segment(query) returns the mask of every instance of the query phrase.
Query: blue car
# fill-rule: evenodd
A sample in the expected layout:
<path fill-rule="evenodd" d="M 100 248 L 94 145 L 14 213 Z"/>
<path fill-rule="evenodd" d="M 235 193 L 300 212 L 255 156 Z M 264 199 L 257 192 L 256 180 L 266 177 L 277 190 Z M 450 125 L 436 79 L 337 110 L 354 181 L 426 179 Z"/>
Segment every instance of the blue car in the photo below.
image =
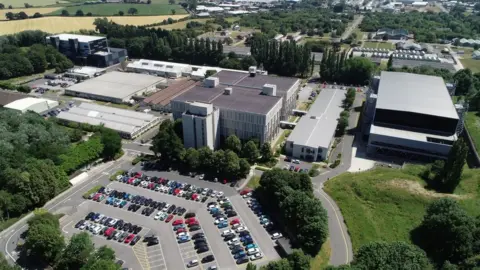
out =
<path fill-rule="evenodd" d="M 212 208 L 210 211 L 211 214 L 215 214 L 219 212 L 219 209 L 217 208 Z"/>
<path fill-rule="evenodd" d="M 252 239 L 250 235 L 246 235 L 246 236 L 240 238 L 241 241 L 244 242 L 245 242 Z"/>
<path fill-rule="evenodd" d="M 175 231 L 181 228 L 185 228 L 185 225 L 184 224 L 180 224 L 173 227 L 174 232 Z"/>
<path fill-rule="evenodd" d="M 247 256 L 246 252 L 244 251 L 242 251 L 240 252 L 236 254 L 235 254 L 234 258 L 237 259 L 243 258 L 243 257 Z"/>
<path fill-rule="evenodd" d="M 245 239 L 247 240 L 243 241 L 244 246 L 251 244 L 253 244 L 253 239 Z"/>
<path fill-rule="evenodd" d="M 223 223 L 219 223 L 217 226 L 219 229 L 224 228 L 228 226 L 228 222 L 221 222 Z"/>
<path fill-rule="evenodd" d="M 178 243 L 184 243 L 190 241 L 190 237 L 188 236 L 183 236 L 178 239 Z"/>
<path fill-rule="evenodd" d="M 257 248 L 259 247 L 255 244 L 248 244 L 246 247 L 247 250 L 253 248 Z"/>
<path fill-rule="evenodd" d="M 129 193 L 125 193 L 123 197 L 123 199 L 127 200 L 126 199 L 128 198 L 130 194 Z"/>
<path fill-rule="evenodd" d="M 96 219 L 100 216 L 100 213 L 96 213 L 91 219 L 92 221 Z"/>
<path fill-rule="evenodd" d="M 106 201 L 106 204 L 112 204 L 114 198 L 112 197 L 108 197 Z"/>

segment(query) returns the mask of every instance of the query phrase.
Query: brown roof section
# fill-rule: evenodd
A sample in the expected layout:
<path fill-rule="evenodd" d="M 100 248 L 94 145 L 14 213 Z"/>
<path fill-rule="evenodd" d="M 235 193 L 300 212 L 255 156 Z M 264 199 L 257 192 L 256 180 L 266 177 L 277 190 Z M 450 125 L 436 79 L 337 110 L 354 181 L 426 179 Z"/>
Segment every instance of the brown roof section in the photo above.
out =
<path fill-rule="evenodd" d="M 4 106 L 14 101 L 22 99 L 27 97 L 31 97 L 29 95 L 17 92 L 5 90 L 0 90 L 0 106 Z"/>
<path fill-rule="evenodd" d="M 144 102 L 148 104 L 155 105 L 160 105 L 164 106 L 170 103 L 171 100 L 181 94 L 192 88 L 196 83 L 195 81 L 191 80 L 186 80 L 188 81 L 183 81 L 177 82 L 145 99 Z"/>

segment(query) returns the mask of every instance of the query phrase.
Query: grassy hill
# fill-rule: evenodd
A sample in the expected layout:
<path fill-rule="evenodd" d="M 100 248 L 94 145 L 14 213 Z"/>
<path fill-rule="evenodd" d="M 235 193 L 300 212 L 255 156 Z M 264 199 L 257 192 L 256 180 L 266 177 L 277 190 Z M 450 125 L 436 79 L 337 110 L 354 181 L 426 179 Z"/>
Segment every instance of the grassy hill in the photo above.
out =
<path fill-rule="evenodd" d="M 409 165 L 402 169 L 378 168 L 370 171 L 359 173 L 346 173 L 328 181 L 325 186 L 325 190 L 337 203 L 344 217 L 352 242 L 353 247 L 356 251 L 360 246 L 369 242 L 381 240 L 389 242 L 394 241 L 401 241 L 410 242 L 410 231 L 421 223 L 427 205 L 432 201 L 443 196 L 450 196 L 458 200 L 462 206 L 472 215 L 480 214 L 480 204 L 479 193 L 480 175 L 479 170 L 465 169 L 462 182 L 453 195 L 440 194 L 424 188 L 425 182 L 417 175 L 423 170 L 423 166 L 415 165 Z"/>

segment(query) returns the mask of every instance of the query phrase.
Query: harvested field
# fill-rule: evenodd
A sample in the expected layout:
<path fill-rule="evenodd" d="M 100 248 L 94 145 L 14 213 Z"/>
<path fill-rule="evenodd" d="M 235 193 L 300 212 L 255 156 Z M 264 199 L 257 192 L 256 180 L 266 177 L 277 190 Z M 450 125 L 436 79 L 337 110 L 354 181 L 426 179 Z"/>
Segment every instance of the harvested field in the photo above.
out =
<path fill-rule="evenodd" d="M 50 13 L 55 11 L 60 8 L 58 7 L 55 7 L 51 8 L 26 8 L 10 9 L 6 9 L 0 10 L 0 20 L 6 20 L 6 13 L 10 12 L 15 13 L 24 12 L 29 16 L 31 16 L 38 12 L 38 13 L 43 14 L 45 14 Z"/>
<path fill-rule="evenodd" d="M 0 35 L 11 34 L 27 30 L 42 30 L 49 33 L 57 33 L 77 31 L 84 29 L 88 29 L 93 30 L 94 28 L 93 22 L 98 17 L 42 17 L 44 18 L 10 21 L 4 21 L 0 22 Z M 106 17 L 109 19 L 119 24 L 142 25 L 157 23 L 159 23 L 166 19 L 170 18 L 178 20 L 189 15 L 166 15 L 164 16 L 128 16 Z"/>

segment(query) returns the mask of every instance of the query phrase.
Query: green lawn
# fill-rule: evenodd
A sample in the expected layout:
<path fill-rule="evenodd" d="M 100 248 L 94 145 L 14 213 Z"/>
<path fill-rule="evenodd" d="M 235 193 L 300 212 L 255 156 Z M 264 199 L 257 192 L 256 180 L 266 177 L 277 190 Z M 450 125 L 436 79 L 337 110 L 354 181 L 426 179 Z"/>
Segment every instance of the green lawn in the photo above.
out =
<path fill-rule="evenodd" d="M 468 129 L 469 133 L 472 138 L 476 148 L 477 152 L 480 152 L 480 112 L 476 111 L 471 111 L 467 113 L 467 114 L 465 122 L 466 128 Z"/>
<path fill-rule="evenodd" d="M 471 56 L 468 57 L 470 58 L 460 59 L 460 61 L 464 67 L 464 68 L 468 68 L 473 71 L 472 72 L 476 73 L 480 72 L 480 60 L 476 60 L 471 58 Z"/>
<path fill-rule="evenodd" d="M 424 182 L 417 175 L 424 167 L 419 165 L 410 165 L 405 169 L 397 169 L 379 168 L 365 172 L 352 174 L 346 173 L 332 179 L 326 183 L 325 190 L 336 202 L 340 208 L 346 223 L 352 242 L 355 251 L 362 245 L 374 241 L 403 241 L 410 242 L 410 231 L 421 223 L 427 204 L 442 195 L 423 189 Z M 455 193 L 464 195 L 458 197 L 460 203 L 470 214 L 475 216 L 480 213 L 478 194 L 478 186 L 480 182 L 479 170 L 474 170 L 466 168 L 460 184 Z"/>
<path fill-rule="evenodd" d="M 258 187 L 259 186 L 260 186 L 259 182 L 260 180 L 260 176 L 255 175 L 253 176 L 252 176 L 247 185 L 247 187 L 254 189 Z"/>
<path fill-rule="evenodd" d="M 82 10 L 85 15 L 90 12 L 95 16 L 110 16 L 115 15 L 119 13 L 119 11 L 123 11 L 126 17 L 128 15 L 127 13 L 130 8 L 135 8 L 139 12 L 134 15 L 170 15 L 172 14 L 171 10 L 173 9 L 177 12 L 174 14 L 184 14 L 187 12 L 179 5 L 170 5 L 165 1 L 165 3 L 139 4 L 103 4 L 87 5 L 71 6 L 60 9 L 53 12 L 48 15 L 60 15 L 64 9 L 69 12 L 70 16 L 74 16 L 77 10 Z"/>
<path fill-rule="evenodd" d="M 364 48 L 378 48 L 391 49 L 389 50 L 394 49 L 394 45 L 392 43 L 388 42 L 379 42 L 365 41 L 363 45 Z"/>

